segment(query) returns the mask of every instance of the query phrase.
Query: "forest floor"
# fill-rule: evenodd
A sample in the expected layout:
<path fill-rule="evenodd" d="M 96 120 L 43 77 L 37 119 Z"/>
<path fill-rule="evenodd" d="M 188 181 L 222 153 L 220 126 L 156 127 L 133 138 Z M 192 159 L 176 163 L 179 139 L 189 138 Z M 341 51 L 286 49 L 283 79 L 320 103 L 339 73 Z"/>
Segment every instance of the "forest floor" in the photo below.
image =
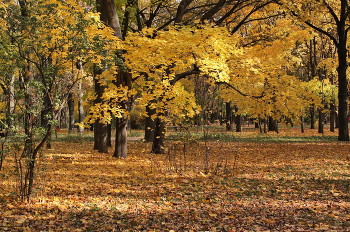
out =
<path fill-rule="evenodd" d="M 129 155 L 126 160 L 112 158 L 112 153 L 100 154 L 92 150 L 92 142 L 53 142 L 53 149 L 46 150 L 37 164 L 37 175 L 34 195 L 29 203 L 23 203 L 15 200 L 15 188 L 18 183 L 11 156 L 6 158 L 4 170 L 0 171 L 0 231 L 350 231 L 350 143 L 330 141 L 283 142 L 252 141 L 248 139 L 257 135 L 245 133 L 248 142 L 240 141 L 229 142 L 211 141 L 167 141 L 166 155 L 149 155 L 150 145 L 139 141 L 129 141 Z M 277 136 L 299 136 L 297 131 L 288 131 Z"/>

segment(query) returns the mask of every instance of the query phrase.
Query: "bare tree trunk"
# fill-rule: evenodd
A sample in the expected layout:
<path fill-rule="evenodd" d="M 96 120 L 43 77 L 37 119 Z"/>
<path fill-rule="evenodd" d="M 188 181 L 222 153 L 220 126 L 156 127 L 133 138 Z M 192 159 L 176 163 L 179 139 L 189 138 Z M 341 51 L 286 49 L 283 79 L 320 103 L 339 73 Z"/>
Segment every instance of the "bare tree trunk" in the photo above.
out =
<path fill-rule="evenodd" d="M 75 123 L 74 114 L 75 113 L 74 110 L 74 103 L 73 94 L 71 93 L 69 93 L 68 100 L 68 110 L 69 114 L 68 125 L 69 123 L 68 127 L 69 131 L 68 129 L 69 134 L 74 132 Z"/>
<path fill-rule="evenodd" d="M 78 85 L 78 119 L 79 123 L 82 123 L 84 119 L 85 115 L 83 104 L 83 97 L 82 82 L 80 81 Z M 78 132 L 80 133 L 84 133 L 84 128 L 79 126 L 78 128 Z"/>
<path fill-rule="evenodd" d="M 161 115 L 157 117 L 155 121 L 155 129 L 153 141 L 153 144 L 151 152 L 155 154 L 164 154 L 164 148 L 165 130 L 165 122 L 161 119 Z"/>
<path fill-rule="evenodd" d="M 108 124 L 107 125 L 107 145 L 108 147 L 112 147 L 112 135 L 111 137 L 112 129 L 112 124 L 110 123 Z"/>
<path fill-rule="evenodd" d="M 153 141 L 155 126 L 155 120 L 151 117 L 156 114 L 156 109 L 151 109 L 148 104 L 146 107 L 146 111 L 147 115 L 145 119 L 145 137 L 144 135 L 145 142 L 151 142 Z"/>
<path fill-rule="evenodd" d="M 319 121 L 318 126 L 318 133 L 322 133 L 323 135 L 324 131 L 324 114 L 321 109 L 320 111 L 319 109 L 318 118 Z"/>
<path fill-rule="evenodd" d="M 108 149 L 107 134 L 107 124 L 100 124 L 99 127 L 98 134 L 99 132 L 98 138 L 99 136 L 98 151 L 98 152 L 103 153 L 108 153 Z"/>
<path fill-rule="evenodd" d="M 313 105 L 310 109 L 310 129 L 315 129 L 315 109 Z"/>
<path fill-rule="evenodd" d="M 330 130 L 331 132 L 335 132 L 335 126 L 336 112 L 336 108 L 334 104 L 335 103 L 331 103 L 330 108 Z"/>
<path fill-rule="evenodd" d="M 237 114 L 238 110 L 237 106 L 236 108 L 235 106 L 235 112 L 236 112 L 235 116 L 236 132 L 242 132 L 242 128 L 241 121 L 242 123 L 242 118 L 240 114 Z"/>
<path fill-rule="evenodd" d="M 276 131 L 274 132 L 278 133 L 278 125 L 277 120 L 274 120 L 270 115 L 268 122 L 268 130 L 271 131 Z"/>
<path fill-rule="evenodd" d="M 113 156 L 113 157 L 122 158 L 126 158 L 127 156 L 127 126 L 128 120 L 125 118 L 116 118 L 116 131 L 115 146 L 115 150 Z"/>
<path fill-rule="evenodd" d="M 338 66 L 337 70 L 338 74 L 338 104 L 339 104 L 338 108 L 339 112 L 338 113 L 339 120 L 338 141 L 349 141 L 349 137 L 348 120 L 347 121 L 348 113 L 348 85 L 347 72 L 348 64 L 347 57 L 348 53 L 347 48 L 347 35 L 348 31 L 346 28 L 344 16 L 343 14 L 347 14 L 348 8 L 348 4 L 346 0 L 341 0 L 342 10 L 342 20 L 338 22 L 338 27 L 339 45 L 337 50 L 338 54 Z"/>
<path fill-rule="evenodd" d="M 99 148 L 99 144 L 100 144 L 99 140 L 100 140 L 99 134 L 100 124 L 98 119 L 97 121 L 95 121 L 93 126 L 94 138 L 94 145 L 93 149 L 96 150 L 100 149 Z"/>
<path fill-rule="evenodd" d="M 301 125 L 300 123 L 301 129 L 301 133 L 304 133 L 305 132 L 304 127 L 304 117 L 302 116 L 300 117 Z"/>
<path fill-rule="evenodd" d="M 7 135 L 13 135 L 13 124 L 14 120 L 13 115 L 15 108 L 15 100 L 14 96 L 15 92 L 14 84 L 15 80 L 15 75 L 11 75 L 11 79 L 9 85 L 8 98 L 8 102 L 7 121 L 7 127 L 8 125 L 7 131 Z"/>
<path fill-rule="evenodd" d="M 48 125 L 49 125 L 49 121 L 52 120 L 52 108 L 50 108 L 50 100 L 48 95 L 46 93 L 44 96 L 43 106 L 43 110 L 41 112 L 41 127 L 47 129 Z M 50 134 L 47 141 L 46 146 L 47 149 L 51 149 L 52 148 L 51 141 L 51 134 Z"/>
<path fill-rule="evenodd" d="M 230 102 L 226 102 L 226 121 L 225 119 L 226 127 L 226 131 L 231 131 L 232 129 L 232 111 L 231 104 Z"/>

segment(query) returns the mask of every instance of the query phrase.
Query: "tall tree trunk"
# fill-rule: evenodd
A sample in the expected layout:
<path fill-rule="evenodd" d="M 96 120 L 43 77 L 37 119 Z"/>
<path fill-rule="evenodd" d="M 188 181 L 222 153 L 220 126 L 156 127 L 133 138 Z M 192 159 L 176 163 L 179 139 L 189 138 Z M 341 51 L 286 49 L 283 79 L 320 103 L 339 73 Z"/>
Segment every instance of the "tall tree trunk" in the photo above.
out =
<path fill-rule="evenodd" d="M 98 152 L 103 153 L 108 153 L 108 143 L 107 139 L 108 137 L 108 133 L 107 124 L 102 124 L 102 122 L 99 126 L 98 134 L 99 132 L 98 138 L 99 136 Z"/>
<path fill-rule="evenodd" d="M 342 13 L 341 18 L 343 19 L 339 21 L 337 26 L 339 39 L 339 44 L 337 52 L 338 52 L 338 66 L 337 70 L 338 74 L 338 105 L 339 103 L 338 109 L 339 115 L 338 113 L 339 120 L 338 141 L 349 141 L 349 133 L 347 115 L 348 117 L 348 85 L 347 74 L 346 74 L 348 66 L 347 59 L 347 31 L 345 21 L 348 16 L 344 12 L 348 11 L 347 7 L 348 7 L 347 1 L 343 0 L 341 1 L 342 9 Z"/>
<path fill-rule="evenodd" d="M 46 94 L 45 93 L 43 100 L 43 108 L 41 112 L 41 127 L 45 128 L 45 132 L 48 127 L 50 119 L 51 121 L 52 119 L 52 114 L 51 116 L 52 110 L 50 107 L 50 100 L 48 95 Z M 46 144 L 46 148 L 49 149 L 53 148 L 52 147 L 51 142 L 51 135 L 50 135 Z"/>
<path fill-rule="evenodd" d="M 304 118 L 302 115 L 300 118 L 300 121 L 301 133 L 304 133 L 305 132 L 304 127 Z"/>
<path fill-rule="evenodd" d="M 315 107 L 313 106 L 311 106 L 310 111 L 310 129 L 315 129 Z"/>
<path fill-rule="evenodd" d="M 232 109 L 231 104 L 230 102 L 226 102 L 226 117 L 225 121 L 226 125 L 226 131 L 231 131 L 232 129 Z"/>
<path fill-rule="evenodd" d="M 33 125 L 34 121 L 33 118 L 33 114 L 30 110 L 30 109 L 33 105 L 33 100 L 28 86 L 27 86 L 29 82 L 30 82 L 32 78 L 31 73 L 31 65 L 27 64 L 24 71 L 24 75 L 23 80 L 21 84 L 22 88 L 25 92 L 24 101 L 26 110 L 24 116 L 24 131 L 26 136 L 24 144 L 24 151 L 22 156 L 25 157 L 30 157 L 33 152 L 34 141 L 33 134 Z"/>
<path fill-rule="evenodd" d="M 153 141 L 153 144 L 151 152 L 155 154 L 163 154 L 165 150 L 164 149 L 165 130 L 165 123 L 161 118 L 161 116 L 158 116 L 155 121 L 155 129 Z"/>
<path fill-rule="evenodd" d="M 241 123 L 242 119 L 240 114 L 237 114 L 238 110 L 237 106 L 236 108 L 235 106 L 235 120 L 236 128 L 236 132 L 240 132 L 242 131 L 242 127 Z"/>
<path fill-rule="evenodd" d="M 11 79 L 9 84 L 8 99 L 8 103 L 7 120 L 7 127 L 8 125 L 7 131 L 7 135 L 12 135 L 14 134 L 13 129 L 13 124 L 14 120 L 13 116 L 15 108 L 15 100 L 14 96 L 15 92 L 14 84 L 15 80 L 15 75 L 11 75 Z"/>
<path fill-rule="evenodd" d="M 94 139 L 94 144 L 93 148 L 94 150 L 98 150 L 99 148 L 99 144 L 100 144 L 99 140 L 100 140 L 99 134 L 100 124 L 98 119 L 97 121 L 95 121 L 93 125 Z"/>
<path fill-rule="evenodd" d="M 144 136 L 145 142 L 151 142 L 153 141 L 155 126 L 155 120 L 151 117 L 156 114 L 156 109 L 154 108 L 150 108 L 149 103 L 146 107 L 146 111 L 147 115 L 145 119 L 145 134 Z"/>
<path fill-rule="evenodd" d="M 103 22 L 112 28 L 116 36 L 121 39 L 123 38 L 116 6 L 114 0 L 96 0 L 98 12 L 101 12 L 100 17 Z M 122 114 L 122 118 L 117 118 L 116 123 L 116 128 L 115 151 L 112 157 L 126 158 L 127 154 L 127 133 L 126 129 L 128 120 L 126 115 Z M 129 73 L 125 64 L 119 64 L 119 69 L 117 77 L 114 84 L 117 86 L 121 86 L 128 87 L 128 89 L 131 89 L 131 74 Z M 127 101 L 120 104 L 122 110 L 127 111 Z"/>
<path fill-rule="evenodd" d="M 107 125 L 107 145 L 108 147 L 112 147 L 112 124 L 110 123 L 108 124 Z"/>
<path fill-rule="evenodd" d="M 113 156 L 113 157 L 120 158 L 126 158 L 127 156 L 127 126 L 128 120 L 125 118 L 116 118 L 116 131 L 115 146 L 115 150 Z"/>
<path fill-rule="evenodd" d="M 101 120 L 97 120 L 94 124 L 94 149 L 97 150 L 102 153 L 108 153 L 107 134 L 107 125 L 99 122 Z M 94 102 L 95 104 L 102 103 L 102 96 L 104 92 L 106 86 L 102 86 L 99 81 L 97 77 L 98 75 L 102 74 L 103 70 L 95 65 L 94 68 L 94 85 L 96 96 L 96 98 Z"/>
<path fill-rule="evenodd" d="M 274 120 L 270 115 L 268 122 L 268 130 L 270 131 L 274 131 L 278 133 L 278 125 L 277 120 Z"/>
<path fill-rule="evenodd" d="M 255 126 L 254 127 L 255 129 L 259 128 L 259 122 L 255 122 L 254 124 Z"/>
<path fill-rule="evenodd" d="M 318 116 L 318 121 L 319 119 L 318 128 L 318 133 L 322 133 L 323 135 L 324 131 L 324 114 L 321 109 L 320 111 L 319 109 Z"/>
<path fill-rule="evenodd" d="M 266 135 L 267 131 L 267 119 L 263 119 L 263 133 L 265 133 Z"/>
<path fill-rule="evenodd" d="M 330 130 L 331 132 L 335 132 L 335 124 L 336 112 L 336 108 L 334 103 L 331 103 L 330 106 Z"/>
<path fill-rule="evenodd" d="M 82 82 L 80 81 L 78 85 L 78 119 L 79 123 L 82 123 L 84 119 L 85 115 L 83 104 L 83 97 Z M 79 126 L 78 128 L 78 132 L 80 133 L 84 133 L 84 128 Z"/>
<path fill-rule="evenodd" d="M 69 129 L 68 132 L 73 134 L 75 125 L 74 112 L 75 114 L 74 109 L 74 103 L 73 94 L 71 93 L 69 93 L 68 100 L 68 109 L 69 115 L 68 124 L 69 122 L 68 129 Z"/>

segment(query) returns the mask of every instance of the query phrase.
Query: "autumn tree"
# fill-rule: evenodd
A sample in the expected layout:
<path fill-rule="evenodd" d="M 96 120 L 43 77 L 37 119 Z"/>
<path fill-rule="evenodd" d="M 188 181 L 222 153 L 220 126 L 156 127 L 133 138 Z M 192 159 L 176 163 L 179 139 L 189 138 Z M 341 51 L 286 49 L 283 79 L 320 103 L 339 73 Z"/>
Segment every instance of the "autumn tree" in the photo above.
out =
<path fill-rule="evenodd" d="M 24 118 L 23 126 L 25 134 L 22 157 L 17 157 L 19 162 L 25 161 L 23 177 L 20 187 L 21 199 L 28 199 L 32 192 L 37 157 L 40 150 L 50 136 L 52 128 L 61 110 L 66 104 L 70 93 L 77 80 L 75 64 L 79 61 L 88 62 L 97 62 L 102 58 L 98 55 L 103 51 L 107 56 L 109 51 L 117 45 L 116 39 L 110 36 L 110 31 L 96 20 L 97 14 L 86 11 L 84 7 L 75 1 L 66 1 L 54 0 L 50 1 L 22 0 L 17 2 L 8 1 L 1 5 L 0 12 L 4 25 L 1 29 L 1 52 L 1 59 L 14 69 L 12 73 L 6 73 L 6 69 L 1 71 L 5 83 L 10 81 L 5 80 L 15 74 L 17 82 L 15 96 L 19 103 L 19 109 Z M 44 126 L 40 131 L 40 115 L 45 122 Z"/>
<path fill-rule="evenodd" d="M 316 1 L 312 0 L 304 1 L 292 1 L 277 0 L 275 1 L 299 20 L 318 32 L 329 38 L 337 49 L 337 55 L 338 99 L 339 121 L 339 128 L 338 141 L 349 141 L 349 134 L 347 117 L 348 115 L 348 89 L 347 70 L 348 66 L 347 61 L 348 37 L 349 25 L 349 17 L 348 17 L 350 10 L 348 0 L 332 1 L 334 0 Z"/>

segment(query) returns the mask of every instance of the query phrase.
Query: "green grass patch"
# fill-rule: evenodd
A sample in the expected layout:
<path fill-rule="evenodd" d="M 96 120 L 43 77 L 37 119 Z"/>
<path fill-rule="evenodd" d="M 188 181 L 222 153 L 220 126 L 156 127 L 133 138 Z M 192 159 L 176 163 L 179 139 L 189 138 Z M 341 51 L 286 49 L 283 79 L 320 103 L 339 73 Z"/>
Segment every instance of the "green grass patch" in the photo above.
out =
<path fill-rule="evenodd" d="M 87 142 L 94 141 L 94 138 L 92 133 L 88 133 L 90 134 L 58 134 L 57 137 L 57 139 L 53 133 L 52 137 L 52 141 L 63 142 L 76 143 Z"/>
<path fill-rule="evenodd" d="M 313 142 L 337 142 L 337 136 L 321 136 L 323 135 L 317 136 L 279 136 L 275 134 L 272 136 L 268 134 L 256 134 L 255 136 L 249 137 L 240 136 L 239 134 L 235 133 L 199 133 L 191 132 L 189 133 L 175 133 L 167 135 L 167 139 L 172 140 L 190 140 L 211 141 L 234 142 L 271 142 L 275 143 L 284 142 L 298 142 L 302 143 Z"/>

